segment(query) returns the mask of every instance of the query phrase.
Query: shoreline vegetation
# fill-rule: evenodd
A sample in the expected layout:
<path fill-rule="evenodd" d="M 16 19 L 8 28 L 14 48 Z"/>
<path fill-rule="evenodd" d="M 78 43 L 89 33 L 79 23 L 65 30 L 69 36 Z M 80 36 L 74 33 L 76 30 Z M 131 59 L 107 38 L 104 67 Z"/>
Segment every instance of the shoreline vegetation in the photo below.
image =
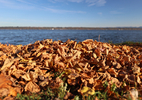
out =
<path fill-rule="evenodd" d="M 20 27 L 16 26 L 18 27 L 0 27 L 0 29 L 15 29 L 20 30 L 25 29 L 29 29 L 44 30 L 142 30 L 142 27 Z"/>
<path fill-rule="evenodd" d="M 72 40 L 68 40 L 65 42 L 59 41 L 52 41 L 52 39 L 47 39 L 40 41 L 36 41 L 35 43 L 22 46 L 20 45 L 0 44 L 0 100 L 54 100 L 108 100 L 141 100 L 142 98 L 142 43 L 138 43 L 128 41 L 123 43 L 116 44 L 110 43 L 104 43 L 91 40 L 93 39 L 88 39 L 78 43 Z"/>

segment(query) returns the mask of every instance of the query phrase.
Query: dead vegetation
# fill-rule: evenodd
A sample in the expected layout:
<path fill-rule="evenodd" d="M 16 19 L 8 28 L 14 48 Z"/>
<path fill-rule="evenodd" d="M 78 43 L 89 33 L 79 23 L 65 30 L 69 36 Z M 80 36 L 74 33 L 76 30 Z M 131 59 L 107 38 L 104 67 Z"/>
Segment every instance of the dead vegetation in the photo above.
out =
<path fill-rule="evenodd" d="M 97 42 L 90 39 L 77 43 L 76 41 L 70 40 L 65 42 L 59 41 L 52 41 L 51 39 L 47 39 L 42 41 L 37 41 L 33 44 L 29 44 L 24 46 L 20 45 L 14 45 L 0 44 L 0 97 L 4 97 L 3 100 L 12 99 L 16 99 L 17 94 L 21 94 L 40 93 L 48 88 L 52 89 L 55 94 L 54 96 L 59 99 L 59 93 L 56 93 L 60 87 L 64 87 L 66 82 L 67 83 L 63 93 L 63 99 L 74 99 L 76 95 L 81 95 L 86 100 L 86 96 L 95 95 L 95 100 L 98 100 L 97 96 L 97 91 L 103 91 L 106 93 L 107 99 L 113 99 L 117 100 L 124 99 L 128 98 L 128 91 L 131 99 L 136 100 L 138 95 L 142 93 L 142 47 L 136 48 L 129 46 L 124 45 L 120 46 L 112 45 L 108 43 Z M 135 89 L 135 93 L 132 91 Z"/>

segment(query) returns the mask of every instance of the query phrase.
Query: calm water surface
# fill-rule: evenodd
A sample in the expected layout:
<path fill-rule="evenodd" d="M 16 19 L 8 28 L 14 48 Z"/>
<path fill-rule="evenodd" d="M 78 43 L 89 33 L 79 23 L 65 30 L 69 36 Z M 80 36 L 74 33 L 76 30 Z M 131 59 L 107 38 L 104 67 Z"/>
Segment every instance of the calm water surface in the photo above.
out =
<path fill-rule="evenodd" d="M 100 41 L 102 42 L 106 42 L 110 41 L 114 43 L 118 43 L 128 41 L 138 42 L 142 42 L 142 30 L 0 30 L 0 42 L 3 44 L 7 43 L 10 44 L 18 45 L 19 44 L 26 45 L 30 43 L 33 43 L 38 40 L 48 39 L 52 39 L 53 41 L 58 40 L 60 40 L 64 42 L 69 39 L 74 40 L 78 41 L 76 42 L 82 41 L 87 39 L 91 39 L 96 40 L 98 41 L 98 37 L 100 34 Z"/>

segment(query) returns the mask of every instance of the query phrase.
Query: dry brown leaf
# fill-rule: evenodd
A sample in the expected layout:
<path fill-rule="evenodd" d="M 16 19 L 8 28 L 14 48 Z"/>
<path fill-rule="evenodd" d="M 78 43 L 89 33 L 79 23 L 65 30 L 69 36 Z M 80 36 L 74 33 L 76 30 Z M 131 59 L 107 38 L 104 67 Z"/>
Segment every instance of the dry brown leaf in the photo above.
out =
<path fill-rule="evenodd" d="M 94 79 L 92 78 L 90 78 L 89 80 L 88 78 L 89 84 L 93 84 L 94 83 Z"/>
<path fill-rule="evenodd" d="M 9 78 L 10 77 L 3 75 L 5 74 L 0 74 L 0 89 L 3 89 L 5 90 L 8 89 L 8 95 L 17 96 L 17 93 L 11 85 L 12 85 L 12 83 Z M 5 88 L 6 89 L 4 89 L 4 88 Z"/>
<path fill-rule="evenodd" d="M 119 62 L 118 64 L 117 62 L 116 67 L 118 69 L 122 68 L 122 67 Z"/>
<path fill-rule="evenodd" d="M 56 41 L 52 42 L 52 40 L 48 39 L 41 41 L 37 41 L 33 44 L 25 45 L 27 46 L 22 46 L 6 45 L 0 44 L 0 61 L 1 71 L 10 76 L 12 82 L 8 81 L 8 82 L 5 81 L 6 85 L 0 83 L 0 86 L 5 88 L 9 93 L 12 86 L 10 85 L 17 86 L 23 86 L 18 89 L 11 90 L 12 91 L 19 93 L 22 92 L 22 88 L 29 92 L 34 91 L 38 91 L 40 90 L 39 86 L 44 87 L 48 85 L 53 89 L 58 89 L 63 83 L 60 78 L 54 78 L 54 72 L 66 72 L 62 76 L 62 78 L 67 78 L 67 82 L 71 85 L 75 85 L 76 90 L 81 89 L 83 85 L 96 90 L 100 90 L 104 89 L 103 85 L 102 85 L 105 81 L 109 82 L 109 88 L 113 82 L 119 90 L 122 82 L 126 81 L 125 88 L 121 87 L 123 91 L 129 90 L 129 88 L 135 85 L 140 86 L 142 79 L 142 68 L 141 70 L 142 64 L 142 51 L 141 47 L 118 46 L 109 44 L 110 43 L 104 43 L 91 40 L 93 39 L 88 39 L 82 42 L 77 43 L 76 41 L 69 40 L 65 42 L 60 41 Z M 108 99 L 117 97 L 113 93 L 109 92 L 110 96 Z M 11 85 L 6 84 L 9 82 Z M 9 78 L 4 78 L 5 80 Z M 67 94 L 67 99 L 69 96 Z M 31 81 L 33 82 L 28 82 Z M 13 95 L 15 94 L 10 94 Z"/>
<path fill-rule="evenodd" d="M 72 85 L 76 85 L 78 81 L 76 80 L 78 79 L 67 79 L 68 84 Z"/>
<path fill-rule="evenodd" d="M 137 48 L 132 48 L 132 51 L 137 54 L 139 53 L 139 50 L 135 49 Z"/>
<path fill-rule="evenodd" d="M 109 49 L 105 49 L 104 54 L 107 55 L 108 55 L 109 51 Z"/>
<path fill-rule="evenodd" d="M 126 82 L 132 86 L 133 87 L 134 87 L 137 80 L 136 81 L 136 76 L 132 74 L 133 75 L 126 75 L 125 78 Z"/>
<path fill-rule="evenodd" d="M 56 80 L 52 80 L 50 84 L 50 88 L 53 89 L 58 89 L 62 84 L 63 86 L 63 81 L 58 77 L 57 76 Z"/>
<path fill-rule="evenodd" d="M 7 96 L 8 96 L 9 92 L 10 91 L 6 88 L 1 88 L 0 91 L 0 97 Z"/>
<path fill-rule="evenodd" d="M 12 86 L 9 86 L 13 84 L 12 83 L 9 78 L 10 77 L 6 76 L 2 73 L 0 75 L 0 88 L 10 88 Z"/>
<path fill-rule="evenodd" d="M 139 76 L 137 75 L 136 77 L 137 83 L 141 84 L 141 80 Z"/>
<path fill-rule="evenodd" d="M 96 96 L 95 99 L 95 100 L 99 100 Z"/>
<path fill-rule="evenodd" d="M 40 87 L 41 86 L 44 87 L 48 85 L 49 84 L 49 80 L 47 79 L 43 80 L 45 81 L 39 82 Z"/>
<path fill-rule="evenodd" d="M 8 96 L 3 99 L 4 100 L 15 100 L 15 97 L 9 96 Z"/>
<path fill-rule="evenodd" d="M 98 57 L 102 56 L 101 55 L 101 52 L 97 47 L 94 51 L 94 52 L 97 56 Z"/>
<path fill-rule="evenodd" d="M 15 70 L 17 71 L 13 71 L 12 74 L 13 75 L 18 79 L 23 75 L 25 74 L 25 72 L 21 70 Z"/>
<path fill-rule="evenodd" d="M 81 43 L 77 43 L 79 44 L 76 44 L 75 48 L 80 50 L 82 48 L 82 44 Z"/>
<path fill-rule="evenodd" d="M 94 42 L 93 39 L 87 39 L 81 42 L 85 44 L 93 43 Z"/>
<path fill-rule="evenodd" d="M 15 89 L 14 88 L 10 88 L 9 91 L 9 95 L 13 96 L 14 97 L 18 96 L 17 95 L 17 93 Z"/>
<path fill-rule="evenodd" d="M 123 49 L 126 53 L 130 52 L 130 50 L 129 46 L 124 45 L 123 47 L 122 45 L 122 51 Z"/>
<path fill-rule="evenodd" d="M 95 53 L 94 54 L 93 52 L 93 56 L 96 60 L 97 56 Z"/>
<path fill-rule="evenodd" d="M 77 79 L 75 78 L 79 77 L 79 74 L 75 73 L 70 73 L 72 74 L 68 75 L 68 78 L 73 79 Z"/>
<path fill-rule="evenodd" d="M 116 78 L 111 77 L 111 80 L 109 81 L 109 85 L 115 84 L 117 86 L 115 87 L 120 87 L 122 84 L 122 82 L 121 82 Z"/>
<path fill-rule="evenodd" d="M 110 74 L 115 76 L 116 78 L 118 74 L 117 72 L 116 72 L 114 68 L 110 68 L 109 70 L 108 68 L 108 71 Z"/>
<path fill-rule="evenodd" d="M 140 55 L 138 55 L 137 58 L 142 60 L 142 54 Z"/>
<path fill-rule="evenodd" d="M 139 67 L 135 64 L 132 68 L 133 73 L 136 74 L 140 73 L 140 67 Z"/>
<path fill-rule="evenodd" d="M 96 65 L 99 63 L 99 59 L 94 58 L 96 59 L 92 58 L 91 58 L 89 62 L 90 63 Z"/>
<path fill-rule="evenodd" d="M 20 59 L 18 58 L 12 60 L 8 58 L 7 58 L 4 63 L 1 69 L 0 70 L 3 70 L 7 68 L 11 67 L 11 66 L 14 62 L 15 61 Z"/>
<path fill-rule="evenodd" d="M 21 77 L 27 81 L 33 80 L 31 78 L 31 77 L 30 73 L 26 73 L 22 76 Z"/>
<path fill-rule="evenodd" d="M 100 60 L 99 63 L 99 64 L 101 67 L 105 67 L 106 66 L 105 62 L 106 62 L 105 58 L 104 60 Z"/>
<path fill-rule="evenodd" d="M 75 97 L 72 93 L 69 92 L 68 91 L 64 97 L 64 100 L 74 100 L 74 96 Z"/>
<path fill-rule="evenodd" d="M 83 70 L 83 69 L 81 65 L 82 64 L 77 63 L 74 67 L 74 69 L 78 72 L 84 71 Z"/>
<path fill-rule="evenodd" d="M 40 92 L 40 87 L 34 82 L 31 81 L 27 83 L 25 87 L 25 89 L 26 93 L 27 91 L 32 93 L 36 93 Z"/>
<path fill-rule="evenodd" d="M 96 89 L 94 90 L 99 90 L 99 91 L 104 89 L 103 84 L 101 80 L 96 80 L 96 81 L 93 87 Z"/>
<path fill-rule="evenodd" d="M 23 87 L 14 87 L 14 89 L 17 93 L 21 94 L 23 91 Z"/>
<path fill-rule="evenodd" d="M 127 94 L 127 97 L 132 99 L 133 100 L 138 100 L 138 90 L 136 89 L 131 89 L 129 92 L 129 94 Z"/>
<path fill-rule="evenodd" d="M 131 58 L 129 55 L 127 56 L 123 56 L 123 58 L 126 62 L 130 62 L 131 61 L 130 57 Z"/>

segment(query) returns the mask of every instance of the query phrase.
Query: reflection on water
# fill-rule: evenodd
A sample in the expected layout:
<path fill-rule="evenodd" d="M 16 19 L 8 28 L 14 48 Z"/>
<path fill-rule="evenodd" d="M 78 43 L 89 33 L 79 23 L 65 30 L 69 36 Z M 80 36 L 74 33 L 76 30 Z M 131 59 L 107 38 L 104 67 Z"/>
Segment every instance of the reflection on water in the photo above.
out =
<path fill-rule="evenodd" d="M 106 42 L 110 41 L 114 43 L 118 43 L 128 41 L 138 42 L 142 42 L 142 30 L 0 30 L 0 42 L 4 44 L 7 43 L 16 45 L 19 44 L 26 45 L 30 43 L 33 43 L 38 40 L 49 39 L 53 39 L 53 41 L 58 40 L 60 40 L 64 42 L 69 39 L 74 40 L 78 41 L 76 42 L 82 41 L 87 39 L 91 39 L 96 40 L 98 41 L 98 37 L 100 34 L 100 41 L 102 42 Z"/>

